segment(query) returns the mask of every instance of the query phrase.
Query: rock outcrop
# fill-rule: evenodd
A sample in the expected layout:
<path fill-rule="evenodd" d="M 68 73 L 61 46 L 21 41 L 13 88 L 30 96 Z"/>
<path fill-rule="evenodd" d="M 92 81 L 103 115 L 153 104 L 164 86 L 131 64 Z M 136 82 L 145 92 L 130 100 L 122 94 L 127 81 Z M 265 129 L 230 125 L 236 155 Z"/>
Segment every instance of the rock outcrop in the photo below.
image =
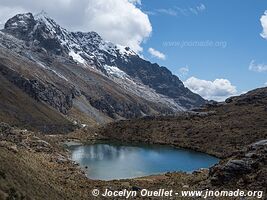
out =
<path fill-rule="evenodd" d="M 71 108 L 73 104 L 72 99 L 80 95 L 79 91 L 75 90 L 75 88 L 68 88 L 67 90 L 63 91 L 57 88 L 54 84 L 48 83 L 45 84 L 36 79 L 31 80 L 24 77 L 17 72 L 9 69 L 9 68 L 4 66 L 0 64 L 0 73 L 8 80 L 26 93 L 34 99 L 38 101 L 43 101 L 55 108 L 59 111 L 64 114 L 66 114 L 69 109 L 71 109 Z"/>
<path fill-rule="evenodd" d="M 210 173 L 209 174 L 212 185 L 216 186 L 233 185 L 246 185 L 249 190 L 249 185 L 253 185 L 253 188 L 262 186 L 267 184 L 267 140 L 261 140 L 251 145 L 242 151 L 237 155 L 221 162 L 210 169 Z"/>

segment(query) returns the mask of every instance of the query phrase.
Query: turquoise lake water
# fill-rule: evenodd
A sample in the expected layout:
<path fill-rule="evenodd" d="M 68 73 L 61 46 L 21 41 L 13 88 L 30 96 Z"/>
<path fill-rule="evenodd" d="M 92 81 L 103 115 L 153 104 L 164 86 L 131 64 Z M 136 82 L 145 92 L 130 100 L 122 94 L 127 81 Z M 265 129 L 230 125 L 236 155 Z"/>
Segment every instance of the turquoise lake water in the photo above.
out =
<path fill-rule="evenodd" d="M 96 180 L 107 180 L 131 178 L 177 171 L 190 172 L 203 168 L 207 168 L 219 162 L 219 159 L 206 154 L 183 149 L 180 149 L 166 146 L 156 145 L 132 145 L 110 144 L 92 144 L 88 145 L 75 145 L 68 147 L 71 152 L 71 158 L 85 168 L 86 172 L 88 178 Z"/>

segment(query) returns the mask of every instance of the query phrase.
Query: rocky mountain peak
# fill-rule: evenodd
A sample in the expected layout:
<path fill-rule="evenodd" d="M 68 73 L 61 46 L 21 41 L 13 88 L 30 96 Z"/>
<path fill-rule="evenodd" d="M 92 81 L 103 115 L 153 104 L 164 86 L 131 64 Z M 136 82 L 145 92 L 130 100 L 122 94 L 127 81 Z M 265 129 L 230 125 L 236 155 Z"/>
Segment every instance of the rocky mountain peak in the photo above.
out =
<path fill-rule="evenodd" d="M 43 11 L 35 15 L 31 13 L 18 14 L 13 17 L 6 22 L 4 27 L 6 31 L 17 36 L 21 39 L 30 39 L 29 36 L 31 35 L 39 29 L 43 27 L 46 32 L 50 31 L 50 33 L 54 35 L 58 34 L 57 29 L 61 29 L 61 27 Z M 27 38 L 20 37 L 19 33 L 29 33 L 22 36 L 27 36 L 29 37 Z"/>
<path fill-rule="evenodd" d="M 38 46 L 43 48 L 55 54 L 68 55 L 70 47 L 68 46 L 71 45 L 67 42 L 72 40 L 70 33 L 59 25 L 43 11 L 35 15 L 31 13 L 19 14 L 10 19 L 6 22 L 5 27 L 3 31 L 12 35 L 17 38 L 28 42 L 28 45 L 32 45 L 34 47 Z"/>
<path fill-rule="evenodd" d="M 102 40 L 101 36 L 97 33 L 93 31 L 91 32 L 86 32 L 88 33 L 80 32 L 75 32 L 71 33 L 74 34 L 72 35 L 78 38 L 80 38 L 80 39 L 85 41 L 85 43 L 89 43 L 94 44 L 92 43 L 99 44 L 100 44 Z"/>
<path fill-rule="evenodd" d="M 50 69 L 53 62 L 60 63 L 64 66 L 69 63 L 75 67 L 71 72 L 66 74 L 66 68 L 56 65 L 51 72 L 61 79 L 71 84 L 78 85 L 70 80 L 70 73 L 76 73 L 77 77 L 84 75 L 77 70 L 92 70 L 100 75 L 104 79 L 108 78 L 108 84 L 115 84 L 126 93 L 131 93 L 133 99 L 139 98 L 156 104 L 165 107 L 163 110 L 167 112 L 194 108 L 204 104 L 205 100 L 198 95 L 193 93 L 188 89 L 184 87 L 183 83 L 166 68 L 150 62 L 141 58 L 141 57 L 128 47 L 116 44 L 105 40 L 96 32 L 71 32 L 57 24 L 55 20 L 51 19 L 45 12 L 34 15 L 30 13 L 16 15 L 6 22 L 3 32 L 13 36 L 18 39 L 15 45 L 10 43 L 15 43 L 14 37 L 7 42 L 4 35 L 2 35 L 2 43 L 9 49 L 14 45 L 16 52 L 39 64 L 44 69 Z M 111 97 L 107 95 L 111 91 L 104 91 L 105 106 L 96 101 L 95 98 L 88 97 L 93 106 L 106 110 L 114 110 L 114 105 L 110 106 Z M 150 110 L 146 109 L 138 114 L 140 116 L 144 113 L 153 113 L 154 108 Z M 87 83 L 89 79 L 87 79 L 89 72 L 84 72 L 85 77 L 79 77 Z M 81 90 L 85 91 L 84 86 L 80 83 L 77 87 Z M 117 111 L 120 115 L 125 117 L 124 111 Z M 131 110 L 135 110 L 136 105 L 131 102 L 130 105 L 134 105 Z M 111 98 L 117 99 L 118 93 Z M 125 109 L 118 105 L 116 109 Z M 118 103 L 114 99 L 113 104 Z M 156 108 L 156 112 L 162 108 Z M 115 113 L 115 111 L 109 111 L 109 113 Z M 23 47 L 17 44 L 23 44 Z M 91 96 L 86 92 L 87 96 Z"/>
<path fill-rule="evenodd" d="M 42 11 L 34 15 L 35 20 L 36 19 L 40 19 L 43 18 L 50 19 L 49 15 L 48 14 L 48 13 L 43 10 Z"/>
<path fill-rule="evenodd" d="M 23 14 L 19 14 L 13 17 L 6 22 L 4 28 L 5 28 L 4 30 L 9 33 L 20 39 L 27 40 L 29 35 L 34 28 L 36 24 L 36 22 L 32 14 L 33 13 L 27 13 Z"/>
<path fill-rule="evenodd" d="M 53 19 L 48 16 L 46 12 L 43 11 L 35 15 L 31 14 L 32 13 L 19 14 L 8 20 L 3 31 L 9 33 L 17 38 L 28 42 L 28 44 L 34 47 L 40 47 L 45 49 L 50 52 L 58 55 L 62 55 L 67 57 L 70 56 L 76 61 L 83 64 L 87 61 L 89 61 L 100 68 L 102 68 L 106 64 L 112 65 L 114 60 L 118 58 L 124 59 L 129 56 L 138 55 L 128 47 L 113 44 L 113 43 L 106 41 L 97 33 L 93 31 L 91 32 L 71 32 L 62 27 L 56 23 Z"/>
<path fill-rule="evenodd" d="M 52 35 L 50 36 L 58 36 L 56 35 L 61 34 L 62 28 L 51 18 L 43 11 L 33 16 L 35 20 L 37 25 L 33 31 L 35 31 L 41 28 L 43 28 L 44 31 L 50 34 Z"/>

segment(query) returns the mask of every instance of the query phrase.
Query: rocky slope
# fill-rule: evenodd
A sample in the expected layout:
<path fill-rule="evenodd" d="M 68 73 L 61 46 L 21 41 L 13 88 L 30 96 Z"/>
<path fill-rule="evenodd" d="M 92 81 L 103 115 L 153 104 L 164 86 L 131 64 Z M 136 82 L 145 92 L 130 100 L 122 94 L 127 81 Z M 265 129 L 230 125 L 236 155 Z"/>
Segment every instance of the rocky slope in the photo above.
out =
<path fill-rule="evenodd" d="M 1 97 L 0 106 L 0 121 L 12 122 L 12 124 L 19 127 L 30 128 L 37 131 L 41 130 L 45 133 L 63 133 L 72 131 L 77 127 L 75 126 L 61 114 L 57 112 L 51 107 L 42 102 L 38 102 L 22 91 L 0 74 L 0 99 Z"/>
<path fill-rule="evenodd" d="M 267 185 L 267 181 L 266 177 L 267 173 L 267 153 L 266 155 L 267 147 L 267 140 L 260 140 L 246 147 L 236 155 L 228 159 L 222 161 L 210 169 L 209 176 L 212 185 L 216 187 L 222 187 L 225 185 L 231 186 L 236 188 L 244 186 L 248 189 L 253 188 L 258 190 L 262 190 L 262 186 Z"/>
<path fill-rule="evenodd" d="M 70 32 L 61 27 L 43 12 L 34 16 L 30 13 L 16 15 L 7 21 L 4 29 L 0 31 L 0 72 L 3 77 L 15 86 L 35 100 L 53 108 L 57 114 L 62 113 L 74 122 L 80 124 L 92 125 L 105 123 L 117 119 L 129 119 L 148 115 L 167 114 L 199 106 L 205 103 L 204 99 L 185 88 L 182 82 L 167 69 L 151 63 L 142 59 L 129 48 L 116 45 L 105 41 L 95 32 L 84 33 L 80 32 Z"/>

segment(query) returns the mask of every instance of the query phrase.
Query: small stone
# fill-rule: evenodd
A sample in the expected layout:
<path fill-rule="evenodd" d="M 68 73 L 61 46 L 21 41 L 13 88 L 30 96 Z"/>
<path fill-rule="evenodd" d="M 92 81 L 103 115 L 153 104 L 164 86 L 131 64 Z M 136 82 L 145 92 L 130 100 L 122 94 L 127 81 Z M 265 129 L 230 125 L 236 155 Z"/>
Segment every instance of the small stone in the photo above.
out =
<path fill-rule="evenodd" d="M 130 186 L 131 186 L 129 182 L 123 182 L 121 185 L 126 188 L 130 188 Z"/>
<path fill-rule="evenodd" d="M 135 191 L 140 191 L 142 189 L 140 187 L 136 186 L 132 186 L 132 190 Z"/>
<path fill-rule="evenodd" d="M 0 199 L 7 199 L 9 195 L 1 190 L 0 191 Z"/>
<path fill-rule="evenodd" d="M 7 148 L 14 153 L 18 153 L 18 150 L 16 145 L 14 145 Z"/>

